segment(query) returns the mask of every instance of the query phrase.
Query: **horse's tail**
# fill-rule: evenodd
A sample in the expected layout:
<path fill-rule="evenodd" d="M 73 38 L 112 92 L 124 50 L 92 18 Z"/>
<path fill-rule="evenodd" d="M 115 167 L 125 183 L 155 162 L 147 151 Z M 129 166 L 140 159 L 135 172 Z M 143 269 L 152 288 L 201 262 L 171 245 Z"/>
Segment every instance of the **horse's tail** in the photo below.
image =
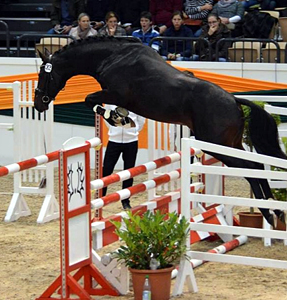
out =
<path fill-rule="evenodd" d="M 278 137 L 279 137 L 277 125 L 273 117 L 262 108 L 254 103 L 248 100 L 239 98 L 235 98 L 236 102 L 242 105 L 245 105 L 251 108 L 249 123 L 250 138 L 255 149 L 258 153 L 283 159 L 287 159 L 286 154 L 281 150 Z"/>

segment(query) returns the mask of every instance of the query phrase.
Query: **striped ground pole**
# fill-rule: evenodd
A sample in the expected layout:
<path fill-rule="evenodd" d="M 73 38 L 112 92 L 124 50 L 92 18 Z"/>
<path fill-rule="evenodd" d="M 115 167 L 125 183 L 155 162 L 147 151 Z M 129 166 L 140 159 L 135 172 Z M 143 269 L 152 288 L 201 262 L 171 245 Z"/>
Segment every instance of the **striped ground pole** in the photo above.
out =
<path fill-rule="evenodd" d="M 60 150 L 58 150 L 47 154 L 38 156 L 27 160 L 16 163 L 11 164 L 6 166 L 0 167 L 0 177 L 4 176 L 29 169 L 43 164 L 57 160 L 59 155 Z M 91 145 L 89 146 L 92 147 L 96 147 L 100 145 L 100 139 L 96 138 L 94 138 L 87 141 L 85 142 Z"/>
<path fill-rule="evenodd" d="M 242 245 L 246 243 L 249 237 L 241 235 L 236 238 L 235 239 L 225 243 L 208 251 L 209 253 L 220 254 L 225 254 L 225 253 L 234 249 L 237 247 Z M 192 268 L 195 268 L 205 263 L 207 261 L 195 259 L 190 259 L 190 262 L 192 266 Z M 172 271 L 172 278 L 176 277 L 178 273 L 178 269 L 177 268 Z"/>

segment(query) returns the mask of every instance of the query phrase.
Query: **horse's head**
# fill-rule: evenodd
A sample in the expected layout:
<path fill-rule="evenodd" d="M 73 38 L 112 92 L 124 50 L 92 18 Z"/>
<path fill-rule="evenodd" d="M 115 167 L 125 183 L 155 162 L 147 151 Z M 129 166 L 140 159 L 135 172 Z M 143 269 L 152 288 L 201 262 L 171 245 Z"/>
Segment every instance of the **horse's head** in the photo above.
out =
<path fill-rule="evenodd" d="M 49 103 L 54 100 L 60 89 L 56 82 L 57 74 L 54 72 L 52 62 L 52 57 L 49 51 L 45 48 L 45 54 L 43 54 L 39 51 L 38 51 L 41 58 L 43 62 L 40 69 L 37 88 L 35 90 L 34 103 L 34 107 L 40 112 L 44 112 L 42 111 L 48 110 Z"/>

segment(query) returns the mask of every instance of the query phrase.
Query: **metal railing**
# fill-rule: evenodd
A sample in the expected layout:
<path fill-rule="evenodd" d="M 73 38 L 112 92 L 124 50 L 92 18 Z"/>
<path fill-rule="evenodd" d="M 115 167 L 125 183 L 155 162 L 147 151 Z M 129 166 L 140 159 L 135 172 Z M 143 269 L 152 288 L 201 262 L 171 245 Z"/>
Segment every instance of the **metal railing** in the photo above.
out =
<path fill-rule="evenodd" d="M 5 27 L 6 43 L 6 56 L 9 57 L 10 55 L 10 33 L 9 28 L 7 23 L 1 20 L 0 21 L 0 26 L 1 26 Z"/>
<path fill-rule="evenodd" d="M 158 42 L 160 47 L 159 52 L 159 54 L 163 56 L 163 52 L 162 51 L 163 49 L 167 50 L 172 48 L 173 45 L 174 52 L 177 53 L 177 48 L 182 47 L 183 52 L 188 49 L 187 44 L 189 43 L 191 47 L 190 48 L 191 53 L 190 57 L 186 57 L 186 60 L 193 60 L 192 57 L 196 54 L 200 56 L 198 57 L 202 57 L 203 53 L 196 53 L 195 48 L 195 46 L 197 42 L 201 42 L 205 44 L 208 50 L 209 51 L 207 51 L 209 58 L 204 60 L 211 60 L 211 46 L 209 42 L 205 39 L 193 37 L 168 37 L 160 36 L 153 38 L 149 43 L 150 48 L 155 42 Z"/>
<path fill-rule="evenodd" d="M 226 61 L 264 63 L 287 63 L 287 44 L 278 42 L 272 39 L 237 38 L 225 38 L 218 41 L 216 45 L 215 54 L 215 58 L 212 59 L 211 54 L 211 46 L 208 40 L 194 37 L 169 37 L 160 36 L 153 38 L 149 43 L 149 47 L 156 42 L 160 47 L 159 54 L 162 55 L 162 48 L 167 49 L 171 46 L 176 53 L 178 47 L 181 47 L 183 51 L 190 49 L 190 57 L 183 60 L 194 60 L 194 53 L 198 56 L 197 60 L 212 61 L 219 61 L 219 50 L 223 43 L 228 43 L 230 46 L 226 55 Z M 27 33 L 17 37 L 17 46 L 14 50 L 17 57 L 36 57 L 37 55 L 36 50 L 43 45 L 52 53 L 76 38 L 68 35 L 49 34 Z M 5 27 L 6 47 L 6 56 L 11 56 L 12 49 L 10 39 L 10 33 L 9 28 L 6 22 L 0 20 L 0 26 Z M 196 50 L 196 44 L 201 42 L 208 49 L 207 53 L 208 57 L 203 58 L 201 53 Z M 51 42 L 40 44 L 40 40 L 50 38 Z"/>

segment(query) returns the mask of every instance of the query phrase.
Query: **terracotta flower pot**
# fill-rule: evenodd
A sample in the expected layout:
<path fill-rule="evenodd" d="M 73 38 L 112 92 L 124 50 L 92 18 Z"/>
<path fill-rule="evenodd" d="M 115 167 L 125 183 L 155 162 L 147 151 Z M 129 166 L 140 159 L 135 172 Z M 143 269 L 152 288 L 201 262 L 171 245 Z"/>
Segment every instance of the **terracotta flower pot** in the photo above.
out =
<path fill-rule="evenodd" d="M 238 213 L 239 217 L 240 226 L 244 227 L 261 228 L 262 228 L 263 224 L 263 217 L 261 213 L 257 212 L 252 213 L 248 212 L 240 212 Z"/>
<path fill-rule="evenodd" d="M 174 268 L 173 266 L 168 268 L 163 269 L 151 270 L 145 270 L 129 269 L 132 275 L 133 288 L 134 292 L 134 300 L 142 300 L 142 295 L 145 276 L 149 274 L 149 279 L 151 287 L 151 300 L 166 300 L 170 299 L 171 277 L 171 273 Z"/>

